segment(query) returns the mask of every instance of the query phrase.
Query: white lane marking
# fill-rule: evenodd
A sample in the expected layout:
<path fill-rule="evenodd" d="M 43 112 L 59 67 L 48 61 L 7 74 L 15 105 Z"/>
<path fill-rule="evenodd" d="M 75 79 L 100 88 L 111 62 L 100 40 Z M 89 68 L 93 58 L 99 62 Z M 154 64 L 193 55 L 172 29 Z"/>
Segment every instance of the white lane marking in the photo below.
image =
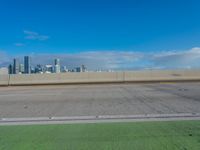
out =
<path fill-rule="evenodd" d="M 157 121 L 184 120 L 200 120 L 200 113 L 184 113 L 180 114 L 156 114 L 136 115 L 117 115 L 97 116 L 77 116 L 57 117 L 48 117 L 28 118 L 1 118 L 0 121 L 0 125 L 20 125 L 39 124 L 51 124 L 70 123 L 92 123 L 111 122 L 118 122 L 137 121 Z"/>

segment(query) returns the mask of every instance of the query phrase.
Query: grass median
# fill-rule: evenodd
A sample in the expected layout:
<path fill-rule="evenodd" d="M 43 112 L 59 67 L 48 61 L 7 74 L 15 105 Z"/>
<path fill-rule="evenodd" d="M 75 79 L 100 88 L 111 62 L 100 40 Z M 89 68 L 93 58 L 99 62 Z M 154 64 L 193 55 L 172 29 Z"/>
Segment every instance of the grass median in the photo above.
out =
<path fill-rule="evenodd" d="M 0 126 L 0 150 L 58 150 L 66 149 L 67 150 L 123 150 L 193 150 L 200 150 L 200 121 L 170 121 L 168 122 L 143 122 L 121 123 L 109 123 L 87 124 L 73 124 L 51 125 L 38 125 L 16 126 Z"/>

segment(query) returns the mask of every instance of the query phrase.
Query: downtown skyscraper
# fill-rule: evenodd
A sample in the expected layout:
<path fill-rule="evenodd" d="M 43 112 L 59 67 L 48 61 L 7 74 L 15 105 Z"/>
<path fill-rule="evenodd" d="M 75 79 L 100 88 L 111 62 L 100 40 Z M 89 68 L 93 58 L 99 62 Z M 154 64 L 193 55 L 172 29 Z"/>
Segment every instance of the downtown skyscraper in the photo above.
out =
<path fill-rule="evenodd" d="M 19 65 L 19 60 L 15 58 L 13 61 L 13 74 L 19 74 L 19 68 L 20 70 Z"/>
<path fill-rule="evenodd" d="M 31 61 L 29 56 L 24 56 L 24 74 L 30 74 L 31 72 Z"/>
<path fill-rule="evenodd" d="M 55 64 L 54 69 L 55 74 L 56 73 L 60 73 L 60 59 L 55 59 L 54 62 L 54 66 Z"/>

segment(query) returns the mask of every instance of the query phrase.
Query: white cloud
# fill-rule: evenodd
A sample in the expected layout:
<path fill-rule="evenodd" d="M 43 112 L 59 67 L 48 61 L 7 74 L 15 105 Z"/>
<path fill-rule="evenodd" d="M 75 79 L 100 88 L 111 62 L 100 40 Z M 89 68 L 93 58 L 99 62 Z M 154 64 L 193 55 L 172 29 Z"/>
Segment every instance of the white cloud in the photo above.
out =
<path fill-rule="evenodd" d="M 23 43 L 14 43 L 14 45 L 18 47 L 22 47 L 26 45 Z"/>
<path fill-rule="evenodd" d="M 37 63 L 44 64 L 51 64 L 53 63 L 53 59 L 58 58 L 61 60 L 62 64 L 67 66 L 70 68 L 76 67 L 81 65 L 82 64 L 83 64 L 89 67 L 88 68 L 93 70 L 98 69 L 114 69 L 123 68 L 127 67 L 127 64 L 137 61 L 139 54 L 138 54 L 131 52 L 125 52 L 105 51 L 88 51 L 90 52 L 85 52 L 73 54 L 57 54 L 53 55 L 49 54 L 34 54 L 31 56 L 33 61 L 34 60 L 37 59 Z"/>
<path fill-rule="evenodd" d="M 45 35 L 42 35 L 36 32 L 25 30 L 24 29 L 25 39 L 34 40 L 38 40 L 43 41 L 49 39 L 49 36 Z"/>
<path fill-rule="evenodd" d="M 162 66 L 166 68 L 195 68 L 200 67 L 200 48 L 196 47 L 189 50 L 183 51 L 170 51 L 152 55 L 152 57 L 151 61 L 155 63 L 153 64 L 156 66 Z"/>

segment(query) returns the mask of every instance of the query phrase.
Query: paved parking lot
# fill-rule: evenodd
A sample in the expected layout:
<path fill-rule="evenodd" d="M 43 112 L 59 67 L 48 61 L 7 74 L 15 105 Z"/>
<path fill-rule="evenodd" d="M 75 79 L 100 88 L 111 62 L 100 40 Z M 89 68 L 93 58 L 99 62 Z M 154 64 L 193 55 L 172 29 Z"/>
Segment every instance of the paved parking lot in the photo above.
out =
<path fill-rule="evenodd" d="M 44 86 L 32 86 L 10 87 L 0 87 L 0 118 L 31 117 L 48 117 L 71 116 L 87 116 L 110 115 L 125 115 L 160 114 L 195 113 L 200 113 L 200 83 L 190 82 L 192 83 L 162 83 L 140 84 L 111 84 L 77 85 L 66 85 Z"/>

